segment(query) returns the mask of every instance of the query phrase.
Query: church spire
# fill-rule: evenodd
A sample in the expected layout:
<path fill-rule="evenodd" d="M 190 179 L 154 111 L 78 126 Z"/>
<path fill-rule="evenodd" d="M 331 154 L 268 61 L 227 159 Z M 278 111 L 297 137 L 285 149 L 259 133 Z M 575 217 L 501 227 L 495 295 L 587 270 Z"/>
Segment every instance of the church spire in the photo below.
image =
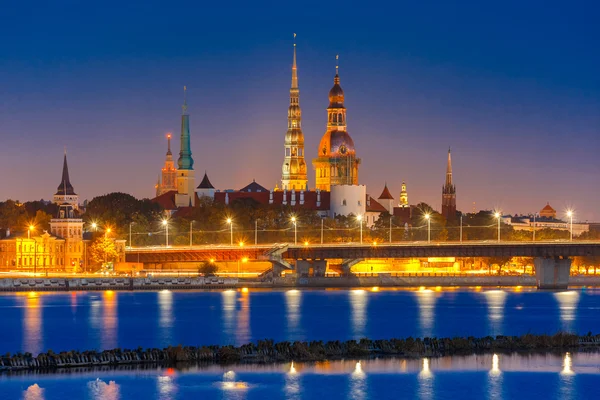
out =
<path fill-rule="evenodd" d="M 178 166 L 180 170 L 193 170 L 193 162 L 190 141 L 190 137 L 189 116 L 187 112 L 187 89 L 184 85 L 184 102 L 182 108 L 181 130 L 180 143 L 180 156 L 178 160 Z"/>
<path fill-rule="evenodd" d="M 171 133 L 168 133 L 167 136 L 168 146 L 168 150 L 166 154 L 168 156 L 172 156 L 171 147 Z"/>
<path fill-rule="evenodd" d="M 456 217 L 456 189 L 452 179 L 451 149 L 449 147 L 448 152 L 447 167 L 445 183 L 443 187 L 442 194 L 442 215 L 447 219 L 451 219 Z"/>
<path fill-rule="evenodd" d="M 449 146 L 448 152 L 447 169 L 446 173 L 446 177 L 445 186 L 449 187 L 452 186 L 452 174 L 451 155 L 451 150 Z"/>
<path fill-rule="evenodd" d="M 66 196 L 67 195 L 75 195 L 74 189 L 70 182 L 68 167 L 67 158 L 67 153 L 65 147 L 64 153 L 64 157 L 62 173 L 61 181 L 58 186 L 56 195 Z"/>
<path fill-rule="evenodd" d="M 301 126 L 301 110 L 299 104 L 299 93 L 297 69 L 296 48 L 295 40 L 296 36 L 294 32 L 292 75 L 290 93 L 290 102 L 288 110 L 288 128 L 286 133 L 284 142 L 285 154 L 282 169 L 282 188 L 289 190 L 301 190 L 305 188 L 307 184 L 306 167 L 304 156 L 304 138 Z"/>

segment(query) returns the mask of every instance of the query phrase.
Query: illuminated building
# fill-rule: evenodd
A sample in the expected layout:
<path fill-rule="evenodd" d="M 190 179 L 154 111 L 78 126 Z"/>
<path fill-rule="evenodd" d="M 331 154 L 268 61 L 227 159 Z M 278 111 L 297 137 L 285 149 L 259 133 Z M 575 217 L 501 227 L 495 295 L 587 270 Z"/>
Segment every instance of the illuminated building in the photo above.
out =
<path fill-rule="evenodd" d="M 394 203 L 394 199 L 389 190 L 387 186 L 387 184 L 385 184 L 384 188 L 381 194 L 378 199 L 378 202 L 381 203 L 390 214 L 393 214 Z"/>
<path fill-rule="evenodd" d="M 452 177 L 451 152 L 449 148 L 448 155 L 446 177 L 442 192 L 442 216 L 447 219 L 451 219 L 456 217 L 456 189 L 453 183 Z"/>
<path fill-rule="evenodd" d="M 403 180 L 400 195 L 400 200 L 398 206 L 398 207 L 403 208 L 408 208 L 409 206 L 408 201 L 408 197 L 406 184 Z"/>
<path fill-rule="evenodd" d="M 546 218 L 555 219 L 557 215 L 557 214 L 556 210 L 551 207 L 548 202 L 546 206 L 545 206 L 540 210 L 539 215 L 542 218 Z"/>
<path fill-rule="evenodd" d="M 182 107 L 181 132 L 180 139 L 180 150 L 178 162 L 177 177 L 177 185 L 176 204 L 178 207 L 193 206 L 195 203 L 195 187 L 193 166 L 194 162 L 192 156 L 190 140 L 190 134 L 189 115 L 187 112 L 186 87 L 184 87 L 184 103 Z"/>
<path fill-rule="evenodd" d="M 282 169 L 282 190 L 302 190 L 307 189 L 307 174 L 304 156 L 304 137 L 301 126 L 301 111 L 299 103 L 299 93 L 296 58 L 296 45 L 294 42 L 294 49 L 292 69 L 292 78 L 290 92 L 290 104 L 288 110 L 288 126 L 284 141 L 285 153 Z"/>
<path fill-rule="evenodd" d="M 340 85 L 338 67 L 336 64 L 336 73 L 333 86 L 329 93 L 329 100 L 327 130 L 321 139 L 318 151 L 318 157 L 313 159 L 313 165 L 316 175 L 316 189 L 330 191 L 333 185 L 358 185 L 358 171 L 360 160 L 356 155 L 354 143 L 347 131 L 346 118 L 346 109 L 344 105 L 344 93 Z"/>
<path fill-rule="evenodd" d="M 177 171 L 175 168 L 171 150 L 171 133 L 167 134 L 168 148 L 166 155 L 165 163 L 158 181 L 156 187 L 156 196 L 159 196 L 167 192 L 177 190 Z"/>

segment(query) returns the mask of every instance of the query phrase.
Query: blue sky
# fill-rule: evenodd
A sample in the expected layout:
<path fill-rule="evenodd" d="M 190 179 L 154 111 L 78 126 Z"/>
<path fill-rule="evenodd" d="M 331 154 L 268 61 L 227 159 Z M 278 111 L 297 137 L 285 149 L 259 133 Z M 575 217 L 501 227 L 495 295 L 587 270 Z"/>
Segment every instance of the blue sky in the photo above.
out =
<path fill-rule="evenodd" d="M 348 111 L 348 128 L 362 161 L 359 179 L 377 197 L 386 183 L 397 198 L 402 180 L 407 181 L 410 203 L 425 201 L 439 209 L 448 146 L 452 146 L 458 208 L 464 211 L 498 208 L 510 213 L 538 211 L 548 201 L 560 212 L 571 205 L 581 220 L 598 220 L 600 127 L 600 56 L 597 49 L 599 5 L 595 2 L 509 1 L 494 3 L 477 1 L 447 2 L 212 2 L 52 2 L 35 1 L 3 6 L 0 28 L 0 170 L 4 171 L 0 198 L 33 199 L 50 198 L 59 182 L 63 148 L 67 145 L 73 184 L 84 199 L 113 191 L 126 191 L 138 197 L 150 197 L 166 152 L 165 132 L 179 132 L 183 85 L 187 85 L 193 150 L 198 180 L 206 169 L 214 185 L 221 189 L 240 188 L 253 179 L 270 188 L 280 179 L 289 90 L 293 32 L 297 33 L 300 94 L 308 165 L 326 128 L 327 94 L 333 82 L 336 54 L 340 54 L 340 74 Z M 314 172 L 309 167 L 309 185 L 314 185 Z"/>

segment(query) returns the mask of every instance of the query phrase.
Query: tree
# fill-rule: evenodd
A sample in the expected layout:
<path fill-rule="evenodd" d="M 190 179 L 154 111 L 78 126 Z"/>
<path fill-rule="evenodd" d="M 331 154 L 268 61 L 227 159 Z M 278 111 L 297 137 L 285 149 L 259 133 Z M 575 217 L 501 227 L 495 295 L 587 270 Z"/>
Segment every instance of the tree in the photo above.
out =
<path fill-rule="evenodd" d="M 513 257 L 498 256 L 496 257 L 489 257 L 488 260 L 488 264 L 490 268 L 490 273 L 491 271 L 491 266 L 493 265 L 497 265 L 498 267 L 498 272 L 500 275 L 503 266 L 507 264 L 512 258 Z"/>
<path fill-rule="evenodd" d="M 199 273 L 204 275 L 205 276 L 214 276 L 214 274 L 218 271 L 218 267 L 214 262 L 206 261 L 198 267 L 198 271 Z"/>
<path fill-rule="evenodd" d="M 104 263 L 115 260 L 119 256 L 117 251 L 113 240 L 109 238 L 103 236 L 97 238 L 90 247 L 90 254 L 92 258 L 95 262 L 99 264 Z"/>

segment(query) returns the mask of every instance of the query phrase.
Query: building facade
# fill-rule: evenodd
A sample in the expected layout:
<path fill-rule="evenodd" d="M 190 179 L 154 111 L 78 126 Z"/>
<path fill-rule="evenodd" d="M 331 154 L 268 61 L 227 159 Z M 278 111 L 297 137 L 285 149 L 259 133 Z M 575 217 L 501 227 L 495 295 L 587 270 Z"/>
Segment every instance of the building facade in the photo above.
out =
<path fill-rule="evenodd" d="M 284 146 L 284 159 L 282 167 L 282 190 L 303 190 L 307 189 L 307 173 L 304 155 L 304 137 L 301 126 L 301 109 L 299 103 L 299 93 L 296 58 L 296 45 L 294 42 L 294 48 L 292 70 L 292 78 L 290 92 L 290 103 L 288 109 L 288 123 Z"/>
<path fill-rule="evenodd" d="M 162 169 L 160 177 L 157 183 L 156 190 L 156 196 L 159 196 L 165 193 L 170 191 L 177 190 L 177 170 L 176 170 L 171 150 L 171 133 L 168 133 L 167 136 L 168 145 L 168 149 L 166 154 L 165 163 Z"/>
<path fill-rule="evenodd" d="M 447 167 L 445 183 L 442 190 L 442 216 L 447 219 L 451 219 L 456 218 L 456 189 L 453 183 L 452 171 L 451 156 L 451 151 L 449 148 L 448 152 Z"/>
<path fill-rule="evenodd" d="M 318 157 L 312 160 L 316 178 L 316 189 L 330 191 L 333 185 L 358 185 L 358 172 L 360 160 L 357 156 L 353 140 L 347 131 L 346 109 L 344 105 L 344 92 L 341 87 L 337 65 L 334 80 L 334 85 L 329 93 L 329 100 L 327 129 L 320 142 L 318 150 Z"/>

